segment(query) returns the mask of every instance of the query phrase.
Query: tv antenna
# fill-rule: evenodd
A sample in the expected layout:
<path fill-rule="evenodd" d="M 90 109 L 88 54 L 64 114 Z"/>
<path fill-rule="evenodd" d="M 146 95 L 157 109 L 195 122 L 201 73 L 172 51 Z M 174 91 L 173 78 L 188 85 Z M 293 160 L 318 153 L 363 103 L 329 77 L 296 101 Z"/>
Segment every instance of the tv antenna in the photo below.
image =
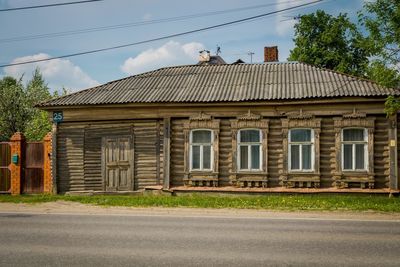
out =
<path fill-rule="evenodd" d="M 252 58 L 255 53 L 250 51 L 246 54 L 250 56 L 250 63 L 252 63 Z"/>
<path fill-rule="evenodd" d="M 217 46 L 216 53 L 217 57 L 220 53 L 221 55 L 221 48 L 218 44 Z"/>

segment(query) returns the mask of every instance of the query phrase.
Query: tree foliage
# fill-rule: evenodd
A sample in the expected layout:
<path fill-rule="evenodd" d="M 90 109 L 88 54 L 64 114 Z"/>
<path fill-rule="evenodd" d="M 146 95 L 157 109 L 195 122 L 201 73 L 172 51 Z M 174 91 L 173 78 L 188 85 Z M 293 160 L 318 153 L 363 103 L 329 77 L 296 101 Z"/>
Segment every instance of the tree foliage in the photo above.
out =
<path fill-rule="evenodd" d="M 307 15 L 303 15 L 295 26 L 295 47 L 291 52 L 288 60 L 295 60 L 311 64 L 316 66 L 334 70 L 370 79 L 383 86 L 394 88 L 400 88 L 400 0 L 377 0 L 365 2 L 363 10 L 359 12 L 359 24 L 352 23 L 344 13 L 336 17 L 330 15 L 320 10 Z M 400 99 L 393 97 L 389 97 L 385 105 L 385 109 L 388 114 L 393 114 L 400 110 Z"/>
<path fill-rule="evenodd" d="M 366 2 L 364 6 L 364 11 L 360 13 L 360 22 L 367 29 L 369 34 L 368 38 L 368 42 L 373 50 L 375 55 L 379 56 L 398 70 L 400 67 L 400 6 L 400 0 L 377 0 L 372 2 Z"/>
<path fill-rule="evenodd" d="M 23 132 L 28 140 L 37 141 L 42 139 L 51 129 L 51 123 L 46 112 L 38 109 L 34 106 L 43 101 L 49 100 L 59 94 L 52 95 L 38 68 L 33 73 L 31 80 L 29 80 L 25 87 L 22 82 L 22 76 L 19 80 L 12 77 L 5 77 L 0 80 L 0 141 L 9 140 L 13 133 L 18 132 Z"/>
<path fill-rule="evenodd" d="M 346 14 L 341 14 L 336 17 L 328 14 L 321 10 L 319 10 L 314 13 L 303 15 L 295 26 L 295 47 L 290 53 L 288 60 L 293 60 L 311 64 L 320 67 L 334 70 L 350 74 L 362 76 L 365 72 L 369 61 L 368 57 L 370 53 L 365 44 L 366 40 L 359 31 L 356 25 L 350 21 Z"/>
<path fill-rule="evenodd" d="M 371 61 L 366 71 L 366 76 L 370 79 L 374 81 L 383 86 L 390 88 L 397 88 L 400 83 L 400 76 L 398 71 L 394 68 L 389 67 L 381 60 L 374 60 L 372 61 Z"/>
<path fill-rule="evenodd" d="M 48 118 L 46 111 L 40 110 L 34 107 L 39 103 L 43 101 L 50 100 L 52 97 L 49 91 L 49 89 L 42 76 L 39 70 L 36 69 L 31 80 L 28 83 L 26 87 L 27 103 L 30 108 L 30 119 L 27 123 L 25 130 L 25 135 L 28 140 L 41 140 L 51 129 L 51 124 Z"/>
<path fill-rule="evenodd" d="M 27 122 L 26 118 L 29 117 L 29 108 L 26 99 L 26 92 L 22 83 L 21 79 L 18 80 L 14 78 L 10 77 L 5 77 L 0 80 L 0 96 L 1 94 L 0 103 L 0 141 L 8 140 L 11 135 L 16 132 L 22 132 L 26 127 Z"/>
<path fill-rule="evenodd" d="M 368 76 L 373 80 L 384 86 L 398 88 L 400 87 L 400 0 L 377 0 L 372 2 L 366 2 L 364 6 L 364 10 L 359 16 L 361 25 L 365 27 L 368 32 L 368 42 L 372 51 L 377 59 L 370 65 Z M 394 115 L 400 108 L 400 99 L 392 96 L 387 99 L 385 106 L 385 110 L 388 115 Z"/>

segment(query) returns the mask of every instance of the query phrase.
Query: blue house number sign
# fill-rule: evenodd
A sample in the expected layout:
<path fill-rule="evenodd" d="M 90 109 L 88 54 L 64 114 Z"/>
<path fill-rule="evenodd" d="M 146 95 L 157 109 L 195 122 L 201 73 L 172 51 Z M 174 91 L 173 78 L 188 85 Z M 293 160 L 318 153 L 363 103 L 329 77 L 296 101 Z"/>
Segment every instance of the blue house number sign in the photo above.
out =
<path fill-rule="evenodd" d="M 61 111 L 54 111 L 53 114 L 53 122 L 58 123 L 62 122 L 63 120 L 63 112 Z"/>

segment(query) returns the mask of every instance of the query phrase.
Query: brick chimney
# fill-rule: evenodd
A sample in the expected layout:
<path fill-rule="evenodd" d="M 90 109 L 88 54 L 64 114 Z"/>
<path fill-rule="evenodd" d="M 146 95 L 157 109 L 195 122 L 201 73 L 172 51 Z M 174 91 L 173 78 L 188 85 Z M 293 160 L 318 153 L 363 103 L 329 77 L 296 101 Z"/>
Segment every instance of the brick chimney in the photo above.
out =
<path fill-rule="evenodd" d="M 277 46 L 274 46 L 270 47 L 264 47 L 264 62 L 277 62 L 279 61 L 278 56 L 278 48 Z"/>

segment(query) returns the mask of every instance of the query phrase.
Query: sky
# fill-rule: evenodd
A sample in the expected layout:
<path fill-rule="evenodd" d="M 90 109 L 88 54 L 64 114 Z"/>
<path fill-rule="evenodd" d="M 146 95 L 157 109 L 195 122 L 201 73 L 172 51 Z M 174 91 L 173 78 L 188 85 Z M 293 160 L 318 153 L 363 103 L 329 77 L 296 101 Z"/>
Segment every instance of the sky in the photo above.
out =
<path fill-rule="evenodd" d="M 211 26 L 296 6 L 314 0 L 212 0 L 194 1 L 188 0 L 104 0 L 96 2 L 32 9 L 0 12 L 0 65 L 26 61 L 43 59 L 137 42 Z M 312 5 L 275 14 L 247 22 L 202 32 L 96 53 L 35 63 L 0 68 L 0 77 L 11 76 L 18 78 L 22 77 L 25 83 L 30 79 L 35 68 L 39 68 L 51 91 L 58 90 L 64 87 L 71 92 L 91 87 L 118 79 L 163 67 L 180 65 L 197 64 L 199 51 L 205 49 L 214 54 L 218 45 L 221 49 L 221 57 L 229 64 L 240 58 L 249 64 L 251 59 L 249 52 L 253 53 L 251 62 L 260 64 L 263 60 L 263 47 L 268 46 L 278 46 L 280 61 L 286 61 L 293 46 L 295 17 L 321 9 L 330 14 L 347 13 L 352 21 L 357 22 L 357 11 L 362 10 L 363 0 L 326 0 Z M 0 0 L 0 9 L 70 2 L 78 0 Z"/>

